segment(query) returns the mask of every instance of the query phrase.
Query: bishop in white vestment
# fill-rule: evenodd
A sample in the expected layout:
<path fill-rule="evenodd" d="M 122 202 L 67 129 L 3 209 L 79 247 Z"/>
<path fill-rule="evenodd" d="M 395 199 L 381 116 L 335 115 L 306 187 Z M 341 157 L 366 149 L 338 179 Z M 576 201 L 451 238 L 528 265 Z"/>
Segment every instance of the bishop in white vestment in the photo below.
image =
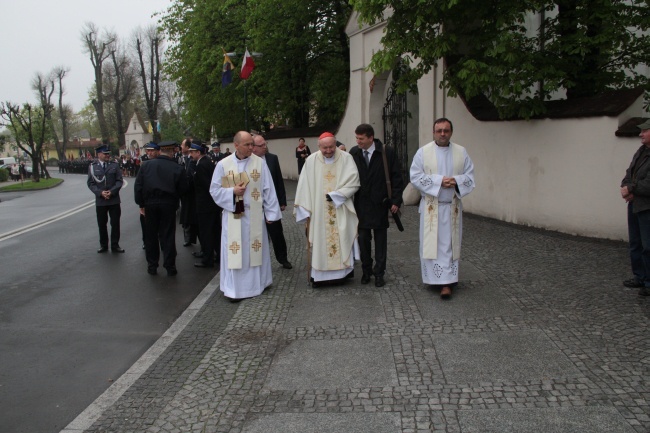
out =
<path fill-rule="evenodd" d="M 450 298 L 452 289 L 458 281 L 458 270 L 462 233 L 462 205 L 461 198 L 470 193 L 475 187 L 474 176 L 474 166 L 465 148 L 449 141 L 453 131 L 451 122 L 446 119 L 440 119 L 434 123 L 434 133 L 436 140 L 419 149 L 415 155 L 410 170 L 410 180 L 414 187 L 419 190 L 422 196 L 419 206 L 420 222 L 419 236 L 422 279 L 425 284 L 441 286 L 441 298 L 446 299 Z"/>
<path fill-rule="evenodd" d="M 311 246 L 311 276 L 316 286 L 318 282 L 336 280 L 349 276 L 354 267 L 354 259 L 358 254 L 358 245 L 356 241 L 358 221 L 353 202 L 353 196 L 360 186 L 358 171 L 352 156 L 336 148 L 336 138 L 330 133 L 323 133 L 319 139 L 319 150 L 308 157 L 301 172 L 294 202 L 296 219 L 298 223 L 309 221 L 308 241 Z M 354 254 L 356 244 L 357 255 Z"/>
<path fill-rule="evenodd" d="M 259 295 L 272 283 L 272 275 L 268 237 L 266 229 L 266 221 L 277 221 L 282 217 L 271 175 L 264 160 L 252 154 L 253 138 L 248 132 L 241 131 L 235 135 L 234 143 L 236 151 L 230 156 L 219 161 L 213 175 L 210 187 L 210 193 L 217 205 L 223 208 L 222 223 L 220 270 L 220 288 L 224 295 L 232 300 L 238 300 Z"/>

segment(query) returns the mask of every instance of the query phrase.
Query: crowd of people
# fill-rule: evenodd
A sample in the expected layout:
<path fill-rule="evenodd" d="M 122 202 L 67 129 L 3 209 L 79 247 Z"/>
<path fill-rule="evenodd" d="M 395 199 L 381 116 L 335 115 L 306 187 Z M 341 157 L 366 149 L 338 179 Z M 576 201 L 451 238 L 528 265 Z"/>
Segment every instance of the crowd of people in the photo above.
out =
<path fill-rule="evenodd" d="M 284 270 L 291 270 L 281 219 L 287 203 L 283 178 L 278 157 L 269 151 L 268 144 L 262 135 L 240 131 L 233 138 L 235 153 L 222 152 L 219 143 L 208 144 L 188 137 L 178 147 L 175 142 L 148 143 L 134 185 L 135 202 L 140 208 L 143 242 L 149 274 L 157 275 L 162 251 L 162 265 L 170 276 L 177 275 L 175 235 L 179 207 L 185 247 L 200 243 L 194 266 L 200 268 L 220 268 L 220 290 L 233 302 L 260 295 L 273 281 L 270 253 L 272 243 L 276 259 Z M 332 133 L 326 132 L 318 138 L 318 151 L 312 153 L 301 137 L 296 153 L 300 172 L 293 212 L 297 222 L 305 224 L 309 279 L 314 288 L 354 278 L 354 261 L 361 261 L 361 284 L 386 285 L 387 240 L 390 217 L 398 221 L 405 186 L 395 150 L 376 139 L 371 124 L 361 124 L 355 129 L 356 145 L 348 152 Z M 474 189 L 473 164 L 464 147 L 450 141 L 453 131 L 451 121 L 443 118 L 434 122 L 434 141 L 420 148 L 414 157 L 409 180 L 417 192 L 420 217 L 420 256 L 423 283 L 439 287 L 442 299 L 449 299 L 457 282 L 462 230 L 462 198 Z M 88 187 L 95 194 L 100 240 L 99 252 L 125 252 L 119 245 L 120 191 L 125 173 L 119 162 L 110 161 L 110 150 L 103 145 L 97 149 L 98 158 L 88 167 Z M 109 217 L 111 224 L 110 239 L 107 228 Z"/>

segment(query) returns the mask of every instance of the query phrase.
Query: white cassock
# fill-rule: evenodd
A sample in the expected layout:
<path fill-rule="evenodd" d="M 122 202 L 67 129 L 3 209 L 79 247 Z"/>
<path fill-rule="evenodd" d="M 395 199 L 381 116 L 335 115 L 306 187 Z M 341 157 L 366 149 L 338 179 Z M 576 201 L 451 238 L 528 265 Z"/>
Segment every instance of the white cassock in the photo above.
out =
<path fill-rule="evenodd" d="M 432 142 L 418 150 L 414 157 L 410 170 L 410 180 L 413 185 L 423 195 L 419 205 L 420 225 L 419 236 L 422 279 L 425 284 L 447 285 L 457 282 L 462 234 L 462 204 L 461 199 L 475 188 L 473 163 L 464 147 L 452 143 L 446 147 L 441 147 Z M 456 180 L 458 191 L 453 188 L 442 188 L 442 177 L 452 177 Z"/>
<path fill-rule="evenodd" d="M 354 258 L 359 256 L 358 252 L 357 233 L 358 220 L 353 202 L 353 196 L 360 186 L 358 171 L 352 156 L 337 149 L 332 158 L 325 158 L 320 151 L 309 156 L 306 160 L 299 179 L 294 206 L 294 212 L 298 223 L 309 221 L 309 241 L 311 245 L 311 275 L 315 282 L 342 279 L 354 269 Z M 326 200 L 327 193 L 332 199 L 331 203 Z"/>
<path fill-rule="evenodd" d="M 216 204 L 223 208 L 220 263 L 220 289 L 227 298 L 238 299 L 253 297 L 262 293 L 266 287 L 272 284 L 272 275 L 269 245 L 265 219 L 269 221 L 280 220 L 282 216 L 270 173 L 266 163 L 255 155 L 242 160 L 237 159 L 234 153 L 230 156 L 220 161 L 215 168 L 210 187 L 210 193 Z M 260 182 L 263 213 L 262 217 L 260 238 L 261 242 L 261 264 L 251 266 L 251 194 L 257 192 L 249 184 L 244 195 L 244 201 L 245 211 L 241 219 L 241 266 L 238 270 L 229 268 L 229 221 L 235 209 L 233 187 L 222 187 L 222 179 L 227 173 L 225 167 L 236 167 L 238 173 L 246 171 L 250 179 L 254 174 L 250 172 L 250 166 L 255 165 L 251 161 L 257 158 L 261 161 L 261 175 Z"/>

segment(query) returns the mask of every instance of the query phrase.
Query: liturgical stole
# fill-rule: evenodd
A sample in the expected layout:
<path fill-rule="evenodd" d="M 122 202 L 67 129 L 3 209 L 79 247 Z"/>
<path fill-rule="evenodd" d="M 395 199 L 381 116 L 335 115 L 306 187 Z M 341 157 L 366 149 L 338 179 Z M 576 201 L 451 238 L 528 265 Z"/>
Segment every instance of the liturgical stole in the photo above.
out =
<path fill-rule="evenodd" d="M 223 211 L 228 213 L 227 239 L 228 269 L 243 269 L 242 247 L 250 248 L 250 267 L 261 266 L 262 260 L 263 224 L 263 193 L 261 177 L 262 173 L 262 159 L 252 154 L 246 166 L 246 173 L 239 173 L 235 157 L 223 160 L 223 167 L 226 174 L 222 180 L 222 187 L 233 187 L 245 179 L 247 174 L 249 180 L 244 197 L 248 198 L 249 207 L 244 210 L 248 215 L 250 245 L 242 246 L 242 218 L 236 218 L 233 212 Z"/>
<path fill-rule="evenodd" d="M 438 197 L 425 194 L 425 200 L 423 236 L 423 259 L 437 259 L 438 216 Z M 456 194 L 454 194 L 451 205 L 452 231 L 452 246 L 453 260 L 457 260 L 460 256 L 460 226 L 459 222 L 460 202 Z M 438 174 L 437 158 L 436 153 L 437 144 L 433 143 L 423 148 L 424 171 L 426 175 Z M 453 175 L 456 176 L 463 173 L 464 163 L 464 158 L 463 147 L 454 143 L 450 143 L 452 155 Z"/>

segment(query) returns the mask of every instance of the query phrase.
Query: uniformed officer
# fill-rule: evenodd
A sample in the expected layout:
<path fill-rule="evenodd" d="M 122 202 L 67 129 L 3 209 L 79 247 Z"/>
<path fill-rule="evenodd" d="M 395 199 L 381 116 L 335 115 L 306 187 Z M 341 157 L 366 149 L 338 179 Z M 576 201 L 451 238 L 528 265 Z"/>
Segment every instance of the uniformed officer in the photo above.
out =
<path fill-rule="evenodd" d="M 103 145 L 96 148 L 97 159 L 92 162 L 88 169 L 88 178 L 87 182 L 88 188 L 96 195 L 96 211 L 100 240 L 100 247 L 96 252 L 101 253 L 108 251 L 109 239 L 107 227 L 109 216 L 110 216 L 111 233 L 110 240 L 111 250 L 116 253 L 124 253 L 125 250 L 119 246 L 120 233 L 121 201 L 119 195 L 120 190 L 123 184 L 123 180 L 122 173 L 117 163 L 109 161 L 111 152 L 108 145 Z"/>
<path fill-rule="evenodd" d="M 157 272 L 161 248 L 163 253 L 163 265 L 166 269 L 169 277 L 177 274 L 175 263 L 176 253 L 175 237 L 176 225 L 176 211 L 179 205 L 180 196 L 185 193 L 188 188 L 188 181 L 183 168 L 174 158 L 174 147 L 178 143 L 171 141 L 161 146 L 161 155 L 143 164 L 135 181 L 134 190 L 135 201 L 140 208 L 140 212 L 145 218 L 145 249 L 148 266 L 148 273 L 154 276 Z"/>
<path fill-rule="evenodd" d="M 149 142 L 143 146 L 145 153 L 141 158 L 141 164 L 144 164 L 145 162 L 155 158 L 160 155 L 160 147 L 154 142 Z M 142 249 L 146 249 L 146 230 L 145 219 L 144 215 L 140 214 L 139 216 L 142 234 Z"/>

